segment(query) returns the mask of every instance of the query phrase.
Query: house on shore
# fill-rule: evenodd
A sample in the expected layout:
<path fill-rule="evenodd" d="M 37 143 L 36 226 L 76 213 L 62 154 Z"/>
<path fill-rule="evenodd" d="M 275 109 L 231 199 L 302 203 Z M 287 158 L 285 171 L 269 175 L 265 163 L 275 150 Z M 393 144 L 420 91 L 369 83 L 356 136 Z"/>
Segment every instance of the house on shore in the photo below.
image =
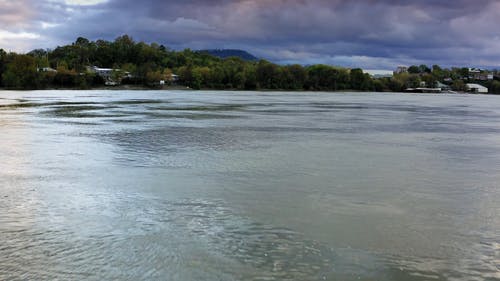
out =
<path fill-rule="evenodd" d="M 477 68 L 470 68 L 468 69 L 469 75 L 469 79 L 477 80 L 482 81 L 494 80 L 494 75 L 487 70 L 485 70 Z"/>
<path fill-rule="evenodd" d="M 92 66 L 94 67 L 88 67 L 88 70 L 91 72 L 95 73 L 100 76 L 104 78 L 106 78 L 111 77 L 114 69 L 108 68 L 100 68 L 96 66 Z"/>
<path fill-rule="evenodd" d="M 91 66 L 93 67 L 87 67 L 87 71 L 95 73 L 101 77 L 105 80 L 105 85 L 112 86 L 118 85 L 120 84 L 122 79 L 126 77 L 130 78 L 131 74 L 120 69 L 106 68 L 102 68 L 95 66 Z"/>
<path fill-rule="evenodd" d="M 50 72 L 57 73 L 57 70 L 54 69 L 50 67 L 40 67 L 42 68 L 38 68 L 37 71 L 40 72 Z"/>
<path fill-rule="evenodd" d="M 467 85 L 466 83 L 466 89 L 468 92 L 477 93 L 488 93 L 488 88 L 485 87 L 481 85 L 477 84 L 468 83 Z"/>
<path fill-rule="evenodd" d="M 438 80 L 437 85 L 438 88 L 441 88 L 442 91 L 449 91 L 453 90 L 450 88 L 452 87 L 448 85 L 440 82 Z"/>

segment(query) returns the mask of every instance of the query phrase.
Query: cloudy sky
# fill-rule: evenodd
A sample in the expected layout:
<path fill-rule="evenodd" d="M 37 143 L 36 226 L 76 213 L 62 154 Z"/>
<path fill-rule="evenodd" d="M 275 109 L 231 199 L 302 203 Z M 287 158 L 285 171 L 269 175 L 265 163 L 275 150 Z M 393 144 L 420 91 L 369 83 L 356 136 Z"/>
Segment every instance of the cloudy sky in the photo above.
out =
<path fill-rule="evenodd" d="M 73 42 L 79 35 L 92 40 L 101 39 L 112 40 L 120 35 L 129 34 L 137 41 L 158 42 L 174 49 L 237 48 L 244 49 L 257 56 L 281 63 L 296 63 L 307 64 L 316 63 L 384 69 L 392 69 L 398 65 L 421 64 L 440 64 L 446 66 L 477 66 L 500 67 L 500 0 L 280 0 L 0 0 L 0 48 L 15 51 L 28 51 L 35 48 L 49 48 Z"/>

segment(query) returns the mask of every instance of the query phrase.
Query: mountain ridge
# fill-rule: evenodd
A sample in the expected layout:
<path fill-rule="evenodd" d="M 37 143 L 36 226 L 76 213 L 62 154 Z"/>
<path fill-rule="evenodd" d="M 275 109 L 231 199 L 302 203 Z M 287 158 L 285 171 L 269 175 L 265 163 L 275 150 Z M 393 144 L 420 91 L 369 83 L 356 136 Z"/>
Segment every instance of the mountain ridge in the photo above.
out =
<path fill-rule="evenodd" d="M 244 50 L 238 49 L 204 49 L 206 50 L 201 50 L 198 52 L 202 52 L 210 54 L 210 55 L 224 59 L 230 57 L 237 57 L 242 59 L 246 61 L 258 61 L 259 59 L 250 53 Z"/>

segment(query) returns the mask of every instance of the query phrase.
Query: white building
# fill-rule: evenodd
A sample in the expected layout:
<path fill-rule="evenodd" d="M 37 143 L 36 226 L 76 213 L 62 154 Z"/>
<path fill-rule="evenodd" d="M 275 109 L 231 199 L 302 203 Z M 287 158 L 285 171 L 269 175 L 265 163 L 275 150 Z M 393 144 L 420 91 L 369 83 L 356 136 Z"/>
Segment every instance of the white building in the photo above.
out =
<path fill-rule="evenodd" d="M 466 84 L 466 89 L 468 92 L 479 93 L 488 93 L 488 88 L 485 87 L 481 85 L 477 84 L 473 84 L 469 83 L 470 84 Z"/>
<path fill-rule="evenodd" d="M 56 72 L 58 71 L 50 67 L 41 67 L 43 68 L 38 68 L 38 72 Z"/>
<path fill-rule="evenodd" d="M 363 70 L 363 73 L 368 74 L 373 78 L 375 79 L 386 78 L 392 78 L 393 76 L 393 71 L 387 70 Z"/>
<path fill-rule="evenodd" d="M 438 80 L 437 84 L 437 88 L 439 88 L 444 91 L 451 91 L 451 86 L 448 85 L 440 82 Z"/>
<path fill-rule="evenodd" d="M 92 66 L 94 67 L 89 67 L 88 70 L 97 74 L 105 78 L 111 77 L 112 74 L 114 69 L 108 68 L 100 68 L 96 66 Z"/>
<path fill-rule="evenodd" d="M 105 80 L 105 85 L 110 86 L 115 86 L 121 84 L 122 79 L 125 78 L 132 78 L 132 75 L 128 72 L 126 72 L 120 69 L 105 68 L 101 68 L 96 66 L 91 66 L 93 67 L 87 67 L 87 71 L 95 73 L 100 76 Z"/>

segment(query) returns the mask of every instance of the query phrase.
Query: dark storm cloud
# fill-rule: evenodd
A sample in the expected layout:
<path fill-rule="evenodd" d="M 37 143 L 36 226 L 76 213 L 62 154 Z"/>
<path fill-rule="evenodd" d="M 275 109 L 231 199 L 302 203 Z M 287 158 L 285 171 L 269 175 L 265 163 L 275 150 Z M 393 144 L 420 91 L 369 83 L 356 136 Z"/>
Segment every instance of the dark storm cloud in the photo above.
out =
<path fill-rule="evenodd" d="M 25 27 L 24 32 L 36 34 L 52 43 L 69 43 L 79 35 L 92 39 L 102 38 L 111 39 L 126 33 L 139 40 L 154 41 L 177 48 L 244 48 L 256 54 L 279 62 L 326 63 L 375 67 L 389 67 L 395 64 L 426 63 L 481 65 L 496 65 L 500 63 L 500 39 L 496 27 L 500 22 L 500 2 L 495 0 L 418 1 L 370 0 L 358 1 L 336 0 L 234 0 L 188 0 L 184 1 L 156 0 L 135 1 L 131 0 L 78 0 L 12 1 L 0 0 L 0 6 L 16 10 L 14 3 L 37 9 L 20 9 L 27 12 L 7 13 L 18 15 L 19 20 L 4 18 L 0 11 L 0 24 L 23 22 Z"/>

